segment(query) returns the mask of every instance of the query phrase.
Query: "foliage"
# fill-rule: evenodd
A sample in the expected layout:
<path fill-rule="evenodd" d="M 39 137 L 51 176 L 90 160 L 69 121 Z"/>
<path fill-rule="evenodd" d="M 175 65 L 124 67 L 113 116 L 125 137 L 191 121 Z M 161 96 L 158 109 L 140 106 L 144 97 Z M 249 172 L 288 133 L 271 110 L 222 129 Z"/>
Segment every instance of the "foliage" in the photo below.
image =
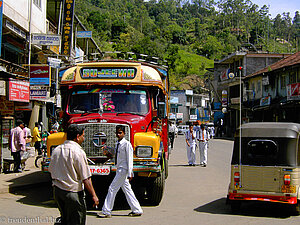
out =
<path fill-rule="evenodd" d="M 259 50 L 273 52 L 296 52 L 300 43 L 299 12 L 292 18 L 288 12 L 270 19 L 269 9 L 265 4 L 262 8 L 248 0 L 146 0 L 76 0 L 76 13 L 87 28 L 93 31 L 93 36 L 102 51 L 120 51 L 141 53 L 159 57 L 168 60 L 172 82 L 176 82 L 173 86 L 178 86 L 184 77 L 191 75 L 203 76 L 208 65 L 213 68 L 213 60 L 218 60 L 225 56 L 246 46 L 251 46 L 252 50 Z M 203 60 L 203 56 L 211 60 Z"/>

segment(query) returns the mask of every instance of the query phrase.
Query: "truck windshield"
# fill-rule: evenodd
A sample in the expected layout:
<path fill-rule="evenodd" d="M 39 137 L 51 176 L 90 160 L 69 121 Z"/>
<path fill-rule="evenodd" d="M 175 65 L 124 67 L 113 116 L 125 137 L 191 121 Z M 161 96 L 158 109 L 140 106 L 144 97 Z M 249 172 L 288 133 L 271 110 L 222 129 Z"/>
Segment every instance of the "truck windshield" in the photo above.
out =
<path fill-rule="evenodd" d="M 106 113 L 127 113 L 140 114 L 144 115 L 148 112 L 149 106 L 147 99 L 146 91 L 140 90 L 111 89 L 92 89 L 88 91 L 74 91 L 70 97 L 68 112 L 73 114 L 84 113 L 91 113 L 95 112 Z"/>

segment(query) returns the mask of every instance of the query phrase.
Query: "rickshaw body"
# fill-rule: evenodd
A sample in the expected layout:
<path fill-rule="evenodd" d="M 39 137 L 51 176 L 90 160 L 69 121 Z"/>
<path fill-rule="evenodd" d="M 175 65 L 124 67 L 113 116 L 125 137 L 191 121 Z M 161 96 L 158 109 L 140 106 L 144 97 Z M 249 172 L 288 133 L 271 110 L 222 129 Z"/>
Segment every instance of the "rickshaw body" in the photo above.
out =
<path fill-rule="evenodd" d="M 260 123 L 253 123 L 243 124 L 238 130 L 235 136 L 234 146 L 231 164 L 231 175 L 227 199 L 234 211 L 239 209 L 242 202 L 253 201 L 261 201 L 288 204 L 292 206 L 294 213 L 299 214 L 300 186 L 300 163 L 299 146 L 300 124 L 292 123 L 262 122 Z"/>

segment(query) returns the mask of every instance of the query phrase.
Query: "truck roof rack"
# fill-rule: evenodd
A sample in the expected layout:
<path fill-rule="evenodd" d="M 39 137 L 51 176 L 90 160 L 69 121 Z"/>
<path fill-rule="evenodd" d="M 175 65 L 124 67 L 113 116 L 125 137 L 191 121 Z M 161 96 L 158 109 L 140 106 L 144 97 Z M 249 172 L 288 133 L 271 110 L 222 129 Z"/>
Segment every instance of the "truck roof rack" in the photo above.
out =
<path fill-rule="evenodd" d="M 109 59 L 122 60 L 126 60 L 143 62 L 156 66 L 160 66 L 166 69 L 168 69 L 168 64 L 167 60 L 161 59 L 159 57 L 155 57 L 144 54 L 137 53 L 131 52 L 111 51 L 106 51 L 108 52 L 95 53 L 91 53 L 91 54 L 93 57 L 92 61 L 97 61 Z"/>

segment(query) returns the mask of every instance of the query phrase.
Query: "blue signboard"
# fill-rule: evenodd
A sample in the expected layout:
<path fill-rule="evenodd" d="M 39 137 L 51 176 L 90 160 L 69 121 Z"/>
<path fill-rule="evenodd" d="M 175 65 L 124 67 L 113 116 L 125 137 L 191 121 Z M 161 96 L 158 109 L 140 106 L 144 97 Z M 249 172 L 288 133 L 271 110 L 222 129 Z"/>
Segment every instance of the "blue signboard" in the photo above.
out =
<path fill-rule="evenodd" d="M 92 38 L 92 31 L 77 31 L 77 38 Z"/>

